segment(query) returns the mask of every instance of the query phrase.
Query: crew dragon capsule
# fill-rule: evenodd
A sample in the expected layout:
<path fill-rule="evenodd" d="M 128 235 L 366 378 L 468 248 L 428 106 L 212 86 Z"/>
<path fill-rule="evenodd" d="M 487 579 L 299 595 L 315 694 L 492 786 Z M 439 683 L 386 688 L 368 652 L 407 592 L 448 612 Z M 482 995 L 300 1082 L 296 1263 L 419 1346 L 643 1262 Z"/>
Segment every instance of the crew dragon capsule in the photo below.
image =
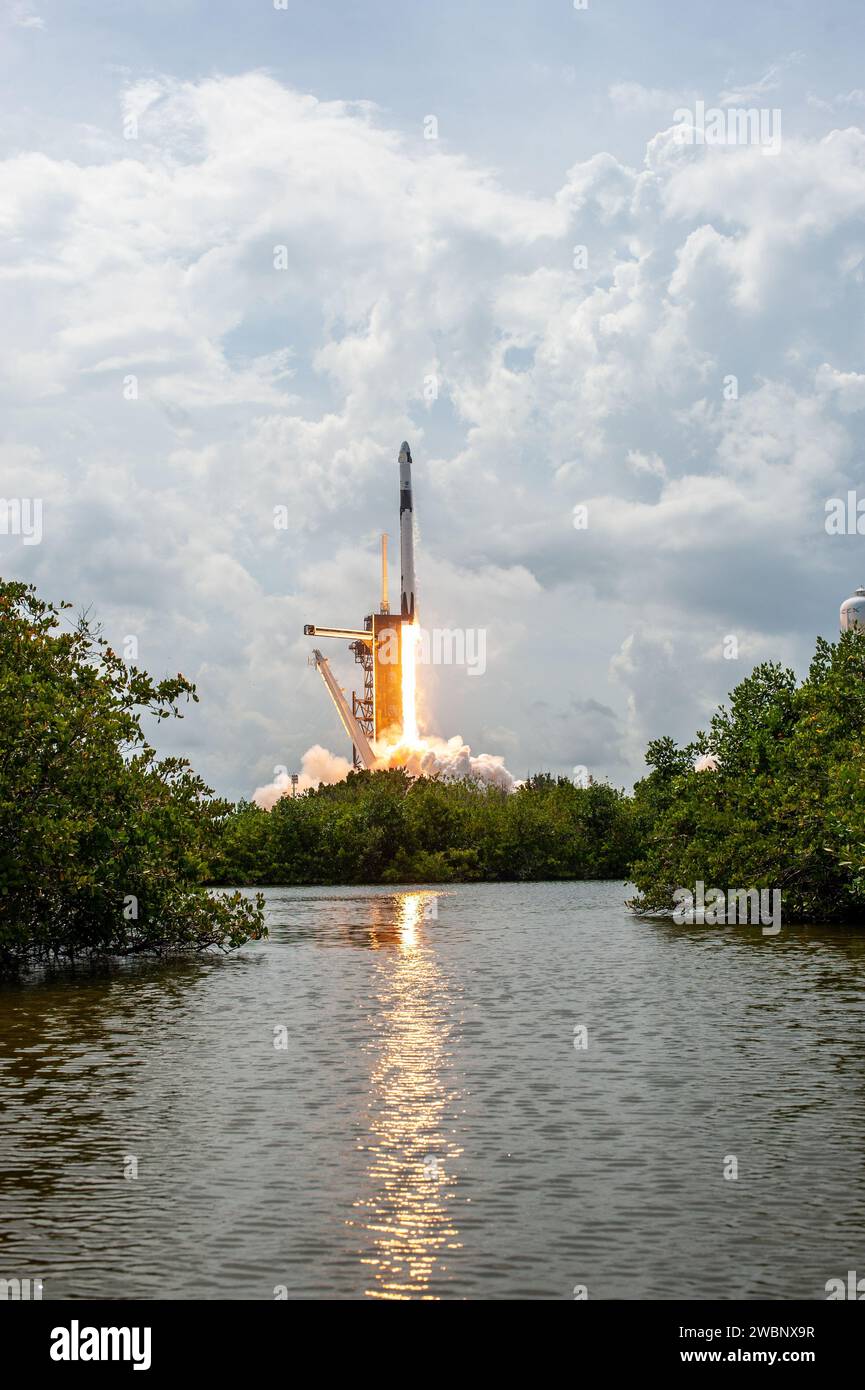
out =
<path fill-rule="evenodd" d="M 410 622 L 414 622 L 415 610 L 415 581 L 412 490 L 411 477 L 411 466 L 412 462 L 409 444 L 403 440 L 399 454 L 400 524 L 401 594 L 401 617 Z"/>

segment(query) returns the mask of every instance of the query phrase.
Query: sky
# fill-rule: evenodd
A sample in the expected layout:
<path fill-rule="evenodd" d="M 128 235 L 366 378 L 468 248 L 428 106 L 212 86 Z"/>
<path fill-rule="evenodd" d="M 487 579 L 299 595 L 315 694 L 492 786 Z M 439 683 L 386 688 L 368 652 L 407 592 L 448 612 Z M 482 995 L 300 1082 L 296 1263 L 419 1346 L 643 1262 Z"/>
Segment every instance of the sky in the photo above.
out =
<path fill-rule="evenodd" d="M 856 517 L 865 417 L 865 89 L 861 72 L 865 16 L 852 2 L 677 5 L 641 0 L 397 4 L 395 0 L 144 0 L 137 4 L 0 0 L 0 395 L 0 499 L 41 508 L 40 536 L 0 516 L 0 573 L 89 612 L 111 643 L 158 677 L 180 671 L 197 685 L 201 703 L 153 733 L 160 752 L 182 752 L 221 795 L 244 797 L 318 744 L 344 755 L 347 741 L 309 654 L 303 623 L 357 627 L 377 603 L 379 532 L 398 538 L 397 453 L 404 437 L 413 447 L 421 623 L 486 634 L 485 670 L 436 665 L 421 670 L 423 727 L 504 759 L 515 776 L 580 769 L 624 787 L 643 774 L 646 741 L 666 733 L 687 742 L 757 661 L 778 660 L 805 674 L 817 634 L 836 635 L 839 605 L 865 577 Z M 827 505 L 857 490 L 843 535 L 827 530 Z M 335 642 L 326 652 L 346 689 L 361 672 Z M 736 122 L 747 108 L 763 115 L 763 126 Z"/>

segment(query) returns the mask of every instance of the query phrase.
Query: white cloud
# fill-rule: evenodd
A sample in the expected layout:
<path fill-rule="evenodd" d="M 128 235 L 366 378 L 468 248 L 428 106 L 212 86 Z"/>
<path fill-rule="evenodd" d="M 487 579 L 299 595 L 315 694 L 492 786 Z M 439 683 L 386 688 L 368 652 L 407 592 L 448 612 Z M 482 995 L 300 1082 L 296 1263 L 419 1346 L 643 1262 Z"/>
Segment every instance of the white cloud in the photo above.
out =
<path fill-rule="evenodd" d="M 840 410 L 845 414 L 865 409 L 865 374 L 854 372 L 840 372 L 827 363 L 822 363 L 818 369 L 816 375 L 816 386 L 819 393 L 835 393 Z"/>
<path fill-rule="evenodd" d="M 692 98 L 691 94 L 669 89 L 651 88 L 635 81 L 624 81 L 611 84 L 608 93 L 611 102 L 618 110 L 624 113 L 649 114 L 654 115 L 665 112 L 671 115 L 678 108 L 688 103 Z"/>
<path fill-rule="evenodd" d="M 45 497 L 45 542 L 25 550 L 2 538 L 1 567 L 30 574 L 47 593 L 93 605 L 113 638 L 137 631 L 144 665 L 197 678 L 204 700 L 183 725 L 159 732 L 164 746 L 184 749 L 220 789 L 250 793 L 318 741 L 341 751 L 345 742 L 318 678 L 305 665 L 304 621 L 355 625 L 376 599 L 378 530 L 394 527 L 394 454 L 403 436 L 412 439 L 421 532 L 420 591 L 433 622 L 488 630 L 488 674 L 472 682 L 432 671 L 424 696 L 431 729 L 507 755 L 518 776 L 547 759 L 563 773 L 578 762 L 625 780 L 640 767 L 640 738 L 691 731 L 731 673 L 708 653 L 728 631 L 751 633 L 755 658 L 793 649 L 792 623 L 801 622 L 803 650 L 847 583 L 845 551 L 825 546 L 822 499 L 856 480 L 862 444 L 863 132 L 853 127 L 818 140 L 789 140 L 771 162 L 754 150 L 676 148 L 660 133 L 637 170 L 602 152 L 569 168 L 552 196 L 520 194 L 463 156 L 402 136 L 369 104 L 315 100 L 259 73 L 187 83 L 153 77 L 127 91 L 125 111 L 138 117 L 138 139 L 105 133 L 100 162 L 27 150 L 5 161 L 0 305 L 7 327 L 0 382 L 12 440 L 3 493 Z M 335 647 L 334 667 L 347 687 L 356 674 L 350 655 Z M 506 728 L 509 747 L 488 747 L 483 734 Z M 588 529 L 574 530 L 573 507 L 588 504 Z M 422 392 L 432 371 L 440 393 L 432 406 Z M 587 247 L 588 268 L 574 268 L 574 246 Z M 274 507 L 284 507 L 289 529 L 274 528 Z M 137 377 L 137 400 L 124 396 L 126 378 Z M 637 606 L 642 628 L 625 651 Z M 274 247 L 285 247 L 285 270 L 274 268 Z"/>
<path fill-rule="evenodd" d="M 28 29 L 36 29 L 41 30 L 45 28 L 45 22 L 43 18 L 34 12 L 31 0 L 11 0 L 5 7 L 7 21 L 14 27 Z"/>
<path fill-rule="evenodd" d="M 779 90 L 782 84 L 781 80 L 783 72 L 789 67 L 800 62 L 803 56 L 801 52 L 793 52 L 770 66 L 762 76 L 751 82 L 731 87 L 721 92 L 719 100 L 722 105 L 749 105 L 768 97 Z"/>
<path fill-rule="evenodd" d="M 829 113 L 852 109 L 856 110 L 865 107 L 865 90 L 858 88 L 854 88 L 845 93 L 838 93 L 827 101 L 814 94 L 809 92 L 806 98 L 807 104 L 814 109 Z"/>
<path fill-rule="evenodd" d="M 636 475 L 647 475 L 659 478 L 666 478 L 666 469 L 662 458 L 656 453 L 647 454 L 637 450 L 629 450 L 626 459 L 628 465 Z"/>

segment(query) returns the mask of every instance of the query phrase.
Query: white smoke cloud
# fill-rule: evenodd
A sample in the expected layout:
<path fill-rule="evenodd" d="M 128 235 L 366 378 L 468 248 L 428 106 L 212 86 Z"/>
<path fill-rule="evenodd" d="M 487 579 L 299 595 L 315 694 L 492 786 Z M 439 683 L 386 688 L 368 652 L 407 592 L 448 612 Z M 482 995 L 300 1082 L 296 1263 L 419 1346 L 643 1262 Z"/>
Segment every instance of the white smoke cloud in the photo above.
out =
<path fill-rule="evenodd" d="M 473 756 L 469 747 L 458 734 L 447 740 L 434 736 L 423 736 L 411 745 L 378 743 L 374 745 L 379 767 L 403 767 L 413 776 L 437 777 L 446 781 L 469 780 L 488 786 L 496 786 L 506 791 L 513 791 L 518 784 L 514 777 L 505 766 L 503 756 L 484 753 Z"/>
<path fill-rule="evenodd" d="M 484 753 L 474 756 L 460 734 L 446 740 L 433 736 L 424 736 L 411 745 L 378 743 L 373 744 L 379 770 L 404 767 L 410 775 L 437 778 L 446 781 L 469 780 L 484 786 L 496 786 L 508 792 L 515 790 L 519 783 L 505 766 L 503 756 Z M 330 785 L 344 780 L 353 767 L 348 760 L 315 744 L 303 756 L 297 787 L 299 793 L 324 783 Z M 256 789 L 252 799 L 261 809 L 271 810 L 278 800 L 293 793 L 290 775 L 281 772 L 272 783 Z"/>
<path fill-rule="evenodd" d="M 712 753 L 700 755 L 696 760 L 694 764 L 694 772 L 711 771 L 716 771 L 719 767 L 719 759 Z"/>
<path fill-rule="evenodd" d="M 317 787 L 322 783 L 330 785 L 345 780 L 351 768 L 351 763 L 346 758 L 332 753 L 317 743 L 304 753 L 301 763 L 302 769 L 298 777 L 297 789 L 298 793 Z M 253 801 L 263 809 L 270 810 L 284 796 L 293 794 L 290 776 L 286 773 L 280 773 L 273 782 L 257 789 L 253 795 Z"/>

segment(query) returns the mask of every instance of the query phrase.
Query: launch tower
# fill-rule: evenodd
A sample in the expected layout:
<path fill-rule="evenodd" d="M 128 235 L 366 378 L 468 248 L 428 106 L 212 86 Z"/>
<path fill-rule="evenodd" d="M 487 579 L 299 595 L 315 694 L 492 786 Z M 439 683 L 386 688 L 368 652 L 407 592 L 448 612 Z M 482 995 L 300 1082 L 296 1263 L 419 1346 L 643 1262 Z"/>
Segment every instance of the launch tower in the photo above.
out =
<path fill-rule="evenodd" d="M 388 594 L 388 574 L 387 535 L 382 536 L 381 559 L 381 592 L 379 610 L 366 616 L 363 629 L 321 627 L 311 624 L 304 625 L 304 634 L 313 637 L 329 637 L 346 640 L 363 672 L 363 689 L 360 695 L 353 691 L 350 704 L 335 679 L 326 658 L 315 648 L 311 660 L 322 676 L 353 746 L 353 762 L 357 768 L 372 768 L 376 761 L 370 745 L 375 740 L 399 737 L 403 729 L 402 680 L 402 624 L 415 621 L 415 579 L 411 455 L 408 443 L 403 441 L 399 455 L 400 540 L 401 576 L 399 613 L 391 613 Z"/>

